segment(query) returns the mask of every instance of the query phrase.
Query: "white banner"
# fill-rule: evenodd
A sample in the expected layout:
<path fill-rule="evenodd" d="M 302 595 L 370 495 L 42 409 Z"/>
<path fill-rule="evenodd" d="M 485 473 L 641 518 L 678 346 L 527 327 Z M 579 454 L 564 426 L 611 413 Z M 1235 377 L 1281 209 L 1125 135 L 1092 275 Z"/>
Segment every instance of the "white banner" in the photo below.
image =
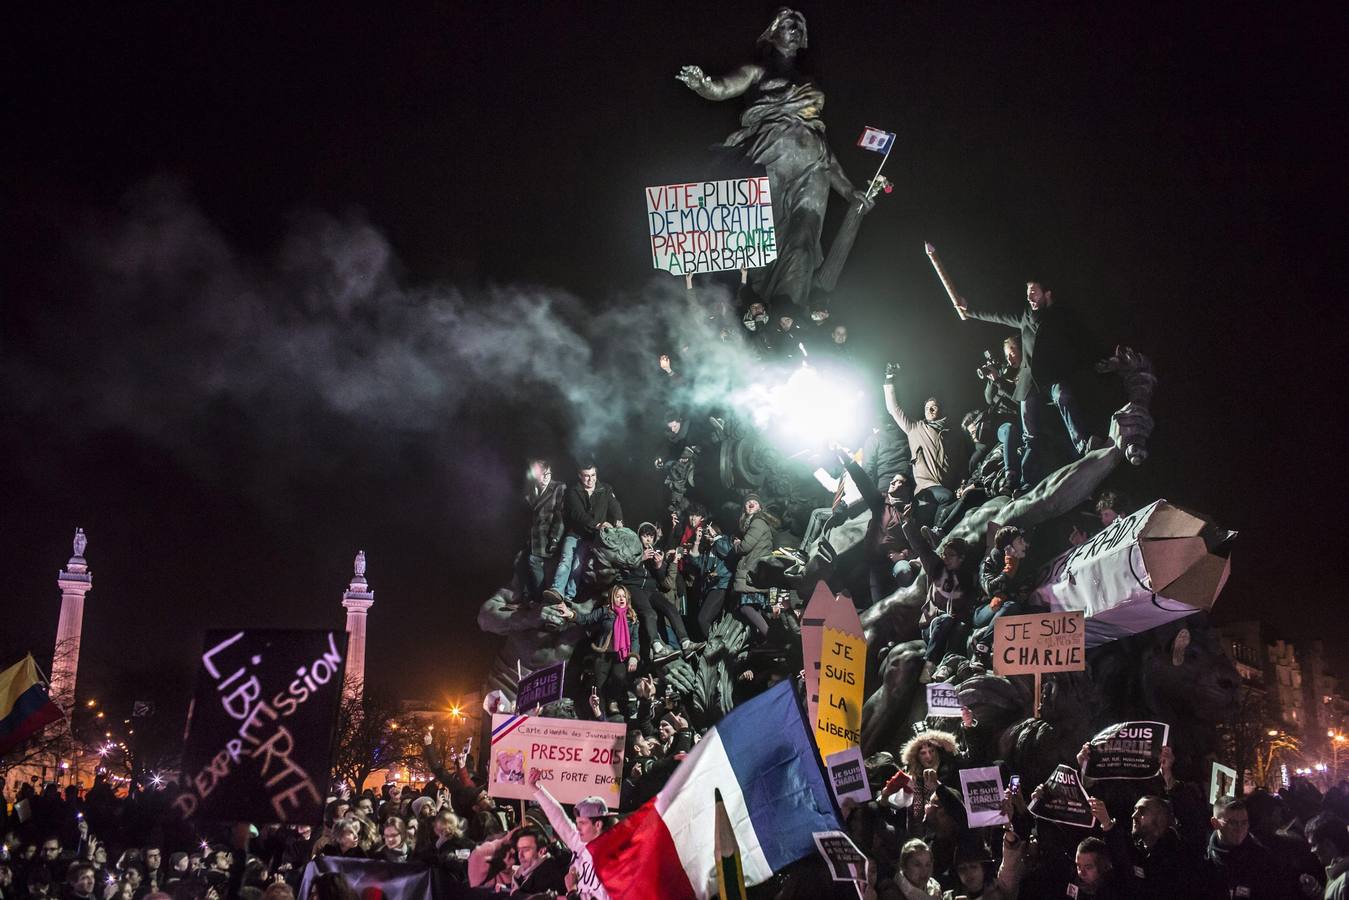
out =
<path fill-rule="evenodd" d="M 488 792 L 493 797 L 516 799 L 533 799 L 533 791 L 527 780 L 532 768 L 541 771 L 539 782 L 561 803 L 574 803 L 590 796 L 603 797 L 612 809 L 618 807 L 627 726 L 619 723 L 498 714 L 493 716 Z"/>

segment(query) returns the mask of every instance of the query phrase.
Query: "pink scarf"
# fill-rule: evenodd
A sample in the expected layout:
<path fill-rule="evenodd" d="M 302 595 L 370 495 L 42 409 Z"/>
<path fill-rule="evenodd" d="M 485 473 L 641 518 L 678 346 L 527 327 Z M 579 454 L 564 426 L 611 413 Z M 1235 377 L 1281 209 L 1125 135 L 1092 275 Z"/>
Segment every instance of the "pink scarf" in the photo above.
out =
<path fill-rule="evenodd" d="M 625 660 L 629 657 L 631 650 L 631 640 L 629 630 L 629 625 L 626 615 L 626 610 L 615 610 L 615 619 L 613 629 L 613 635 L 612 648 L 620 660 Z"/>

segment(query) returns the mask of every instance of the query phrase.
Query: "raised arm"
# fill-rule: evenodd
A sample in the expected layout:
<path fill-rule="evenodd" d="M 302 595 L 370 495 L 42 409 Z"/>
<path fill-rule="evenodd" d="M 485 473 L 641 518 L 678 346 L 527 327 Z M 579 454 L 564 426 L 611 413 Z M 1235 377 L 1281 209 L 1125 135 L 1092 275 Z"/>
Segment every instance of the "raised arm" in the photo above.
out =
<path fill-rule="evenodd" d="M 699 66 L 683 66 L 676 78 L 704 99 L 718 101 L 739 97 L 762 78 L 764 71 L 760 66 L 747 63 L 721 78 L 708 77 Z"/>
<path fill-rule="evenodd" d="M 904 413 L 897 401 L 893 381 L 888 378 L 883 387 L 884 397 L 886 408 L 892 418 L 906 435 L 913 428 L 915 423 Z"/>
<path fill-rule="evenodd" d="M 872 511 L 873 515 L 879 515 L 884 504 L 884 500 L 876 485 L 860 466 L 850 457 L 840 452 L 839 456 L 861 495 L 862 500 L 866 507 Z"/>
<path fill-rule="evenodd" d="M 531 768 L 529 783 L 534 790 L 534 800 L 541 808 L 558 838 L 574 853 L 580 853 L 586 846 L 576 830 L 574 823 L 556 799 L 538 781 L 537 768 Z"/>

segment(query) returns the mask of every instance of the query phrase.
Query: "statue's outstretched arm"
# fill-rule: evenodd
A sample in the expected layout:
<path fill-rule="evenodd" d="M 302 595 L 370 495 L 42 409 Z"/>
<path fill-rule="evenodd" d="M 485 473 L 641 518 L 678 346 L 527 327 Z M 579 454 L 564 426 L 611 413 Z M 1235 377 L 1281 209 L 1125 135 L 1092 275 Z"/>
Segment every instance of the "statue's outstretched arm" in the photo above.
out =
<path fill-rule="evenodd" d="M 738 97 L 742 95 L 763 76 L 763 68 L 754 64 L 746 64 L 721 78 L 708 77 L 699 66 L 683 66 L 676 77 L 698 95 L 707 99 L 717 101 Z"/>
<path fill-rule="evenodd" d="M 830 152 L 829 172 L 831 188 L 838 194 L 846 199 L 852 199 L 858 190 L 845 173 L 837 158 Z"/>

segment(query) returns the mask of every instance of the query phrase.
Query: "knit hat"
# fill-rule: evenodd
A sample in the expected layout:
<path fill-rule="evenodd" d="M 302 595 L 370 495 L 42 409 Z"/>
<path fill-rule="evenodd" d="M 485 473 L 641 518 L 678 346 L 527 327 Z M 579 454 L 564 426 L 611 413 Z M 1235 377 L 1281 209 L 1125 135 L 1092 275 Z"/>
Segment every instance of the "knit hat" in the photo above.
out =
<path fill-rule="evenodd" d="M 753 500 L 760 503 L 761 507 L 763 504 L 762 499 L 759 493 L 755 492 L 752 492 L 745 495 L 742 501 L 742 505 L 748 501 Z"/>
<path fill-rule="evenodd" d="M 436 801 L 432 798 L 427 796 L 421 796 L 412 801 L 411 808 L 413 816 L 420 816 L 425 808 L 429 806 L 434 806 Z"/>
<path fill-rule="evenodd" d="M 576 803 L 574 807 L 575 815 L 592 819 L 604 818 L 609 813 L 606 801 L 602 798 L 597 796 L 589 796 Z"/>

